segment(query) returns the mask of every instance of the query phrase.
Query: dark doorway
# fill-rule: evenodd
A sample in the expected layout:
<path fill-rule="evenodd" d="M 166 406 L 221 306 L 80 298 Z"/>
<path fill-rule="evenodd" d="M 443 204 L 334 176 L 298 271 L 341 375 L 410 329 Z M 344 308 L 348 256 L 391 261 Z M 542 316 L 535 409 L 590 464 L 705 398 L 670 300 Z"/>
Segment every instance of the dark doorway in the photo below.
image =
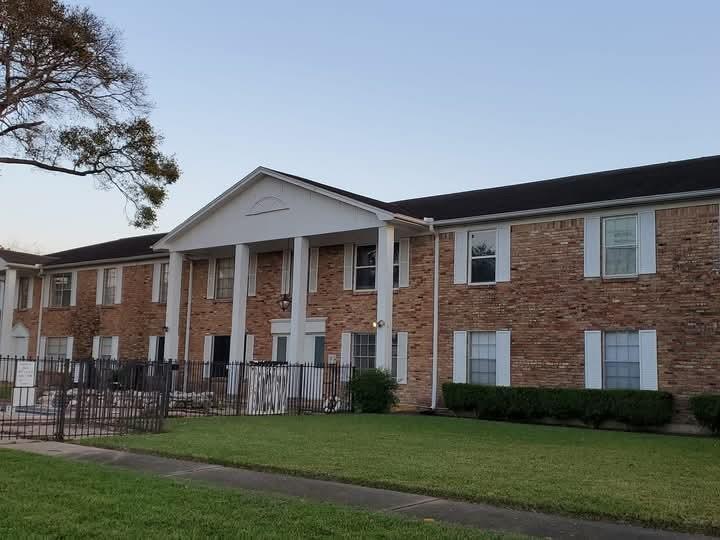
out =
<path fill-rule="evenodd" d="M 227 377 L 227 367 L 229 362 L 230 348 L 230 336 L 215 336 L 214 339 L 213 347 L 212 368 L 211 377 Z"/>
<path fill-rule="evenodd" d="M 158 336 L 157 338 L 156 353 L 155 357 L 156 361 L 161 362 L 165 360 L 164 355 L 165 340 L 165 336 Z"/>

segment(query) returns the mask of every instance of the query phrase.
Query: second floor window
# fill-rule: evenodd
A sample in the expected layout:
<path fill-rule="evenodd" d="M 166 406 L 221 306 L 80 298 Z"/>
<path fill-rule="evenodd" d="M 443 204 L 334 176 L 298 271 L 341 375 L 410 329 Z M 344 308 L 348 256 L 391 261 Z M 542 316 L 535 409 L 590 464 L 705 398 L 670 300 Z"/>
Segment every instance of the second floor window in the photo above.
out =
<path fill-rule="evenodd" d="M 159 293 L 159 303 L 167 303 L 168 283 L 169 263 L 164 263 L 160 265 Z"/>
<path fill-rule="evenodd" d="M 374 290 L 376 287 L 376 270 L 377 266 L 376 257 L 377 250 L 375 245 L 362 245 L 356 247 L 355 258 L 355 290 Z M 393 252 L 393 287 L 398 289 L 400 268 L 399 259 L 399 242 L 395 242 Z"/>
<path fill-rule="evenodd" d="M 224 258 L 220 259 L 217 259 L 216 267 L 215 298 L 220 299 L 227 299 L 232 298 L 233 294 L 234 272 L 234 258 Z"/>
<path fill-rule="evenodd" d="M 636 214 L 627 216 L 616 216 L 603 219 L 603 275 L 608 276 L 633 276 L 637 274 L 638 251 L 638 226 Z"/>
<path fill-rule="evenodd" d="M 18 296 L 17 309 L 22 310 L 27 309 L 29 305 L 30 285 L 30 280 L 33 278 L 27 277 L 20 277 L 18 281 Z"/>
<path fill-rule="evenodd" d="M 103 286 L 102 303 L 106 305 L 115 303 L 117 287 L 117 269 L 113 268 L 108 268 L 104 270 L 103 277 Z"/>
<path fill-rule="evenodd" d="M 471 232 L 469 236 L 470 247 L 469 268 L 470 284 L 493 283 L 496 281 L 496 230 L 479 231 Z"/>
<path fill-rule="evenodd" d="M 72 281 L 72 273 L 63 273 L 61 274 L 55 274 L 50 277 L 50 306 L 53 307 L 69 306 L 71 301 Z"/>

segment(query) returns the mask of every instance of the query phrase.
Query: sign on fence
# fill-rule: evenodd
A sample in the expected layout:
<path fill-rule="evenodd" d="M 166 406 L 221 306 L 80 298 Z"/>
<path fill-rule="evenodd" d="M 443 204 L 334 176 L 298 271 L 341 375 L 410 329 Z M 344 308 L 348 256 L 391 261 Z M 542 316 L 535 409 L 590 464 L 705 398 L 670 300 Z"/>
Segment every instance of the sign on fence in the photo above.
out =
<path fill-rule="evenodd" d="M 18 361 L 16 368 L 15 387 L 20 388 L 29 388 L 35 386 L 35 374 L 36 362 L 32 361 Z"/>

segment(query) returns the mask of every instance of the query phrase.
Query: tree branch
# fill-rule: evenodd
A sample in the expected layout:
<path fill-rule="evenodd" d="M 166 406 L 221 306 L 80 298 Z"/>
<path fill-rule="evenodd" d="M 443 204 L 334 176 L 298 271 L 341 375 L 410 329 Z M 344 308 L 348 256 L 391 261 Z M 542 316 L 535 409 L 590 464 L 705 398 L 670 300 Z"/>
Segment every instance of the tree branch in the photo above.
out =
<path fill-rule="evenodd" d="M 0 163 L 13 164 L 17 164 L 33 166 L 45 170 L 64 173 L 79 176 L 86 176 L 100 173 L 104 171 L 104 168 L 98 168 L 86 170 L 77 170 L 48 164 L 30 159 L 24 159 L 8 157 L 0 157 Z"/>
<path fill-rule="evenodd" d="M 29 122 L 17 124 L 9 127 L 1 131 L 0 132 L 0 137 L 19 129 L 30 129 L 38 127 L 44 123 L 43 121 L 37 121 L 35 122 Z"/>

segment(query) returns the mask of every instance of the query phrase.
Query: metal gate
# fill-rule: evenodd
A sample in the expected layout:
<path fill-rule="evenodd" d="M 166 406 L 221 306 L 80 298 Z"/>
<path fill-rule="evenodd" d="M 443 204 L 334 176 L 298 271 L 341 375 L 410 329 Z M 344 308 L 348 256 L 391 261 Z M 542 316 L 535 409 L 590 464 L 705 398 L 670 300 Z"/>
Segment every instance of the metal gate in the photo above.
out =
<path fill-rule="evenodd" d="M 48 439 L 61 440 L 84 437 L 123 434 L 133 431 L 157 432 L 161 430 L 166 412 L 173 365 L 165 363 L 149 364 L 145 361 L 119 360 L 73 360 L 52 358 L 32 359 L 0 357 L 0 439 Z"/>

